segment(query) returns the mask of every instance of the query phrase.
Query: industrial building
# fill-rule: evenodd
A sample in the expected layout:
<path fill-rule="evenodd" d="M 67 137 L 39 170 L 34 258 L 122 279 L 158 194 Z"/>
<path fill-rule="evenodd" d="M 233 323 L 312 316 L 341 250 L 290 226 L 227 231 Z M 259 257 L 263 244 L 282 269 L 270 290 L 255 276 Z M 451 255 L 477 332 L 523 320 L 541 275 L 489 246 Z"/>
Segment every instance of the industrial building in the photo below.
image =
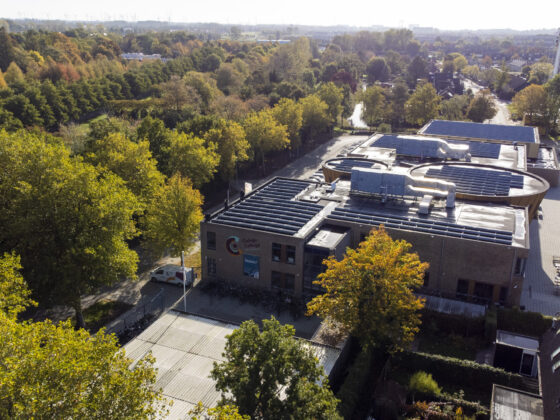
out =
<path fill-rule="evenodd" d="M 383 225 L 392 238 L 408 240 L 423 261 L 429 262 L 422 293 L 480 303 L 494 302 L 510 306 L 519 305 L 526 261 L 529 251 L 529 223 L 537 214 L 540 203 L 549 188 L 549 183 L 541 177 L 527 171 L 527 145 L 520 142 L 483 142 L 473 137 L 455 135 L 455 138 L 377 134 L 345 155 L 323 163 L 324 182 L 281 178 L 276 178 L 207 217 L 201 224 L 202 274 L 204 279 L 234 282 L 243 286 L 277 290 L 299 296 L 321 292 L 313 282 L 324 269 L 322 260 L 331 255 L 341 259 L 347 247 L 356 247 L 373 228 Z"/>

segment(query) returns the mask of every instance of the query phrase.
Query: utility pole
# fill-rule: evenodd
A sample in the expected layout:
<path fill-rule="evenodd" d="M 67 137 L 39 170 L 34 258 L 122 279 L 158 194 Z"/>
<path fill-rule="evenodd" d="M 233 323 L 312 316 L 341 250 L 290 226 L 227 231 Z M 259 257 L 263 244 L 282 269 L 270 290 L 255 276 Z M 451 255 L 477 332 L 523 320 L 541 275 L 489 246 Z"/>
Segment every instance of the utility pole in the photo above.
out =
<path fill-rule="evenodd" d="M 185 262 L 184 251 L 182 251 L 181 254 L 181 265 L 183 281 L 183 293 L 184 311 L 186 314 L 187 309 L 186 300 L 186 277 Z"/>

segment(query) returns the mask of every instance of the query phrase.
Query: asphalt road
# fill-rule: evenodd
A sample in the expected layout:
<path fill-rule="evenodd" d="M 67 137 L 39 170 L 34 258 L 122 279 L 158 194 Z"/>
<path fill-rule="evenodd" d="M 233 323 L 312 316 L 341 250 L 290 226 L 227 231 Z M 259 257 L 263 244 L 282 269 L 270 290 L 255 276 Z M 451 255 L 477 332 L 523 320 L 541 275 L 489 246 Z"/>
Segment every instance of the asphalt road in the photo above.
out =
<path fill-rule="evenodd" d="M 497 110 L 496 115 L 491 119 L 484 121 L 484 123 L 497 124 L 513 125 L 517 125 L 518 123 L 513 121 L 508 108 L 509 102 L 498 99 L 493 93 L 492 97 Z M 470 88 L 474 94 L 483 89 L 483 87 L 479 85 L 468 79 L 463 80 L 465 90 Z"/>

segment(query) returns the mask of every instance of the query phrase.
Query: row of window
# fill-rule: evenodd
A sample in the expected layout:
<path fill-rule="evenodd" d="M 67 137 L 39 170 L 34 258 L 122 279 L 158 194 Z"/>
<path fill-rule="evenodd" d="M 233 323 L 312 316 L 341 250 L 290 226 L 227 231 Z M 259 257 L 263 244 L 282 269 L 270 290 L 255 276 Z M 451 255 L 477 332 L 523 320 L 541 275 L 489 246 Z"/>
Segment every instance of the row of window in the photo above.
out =
<path fill-rule="evenodd" d="M 456 295 L 458 299 L 466 300 L 471 299 L 476 302 L 487 303 L 492 302 L 494 286 L 493 285 L 479 282 L 475 282 L 475 286 L 472 295 L 469 295 L 469 281 L 464 279 L 459 279 L 457 284 Z M 503 304 L 506 302 L 508 293 L 508 287 L 500 287 L 498 302 Z"/>

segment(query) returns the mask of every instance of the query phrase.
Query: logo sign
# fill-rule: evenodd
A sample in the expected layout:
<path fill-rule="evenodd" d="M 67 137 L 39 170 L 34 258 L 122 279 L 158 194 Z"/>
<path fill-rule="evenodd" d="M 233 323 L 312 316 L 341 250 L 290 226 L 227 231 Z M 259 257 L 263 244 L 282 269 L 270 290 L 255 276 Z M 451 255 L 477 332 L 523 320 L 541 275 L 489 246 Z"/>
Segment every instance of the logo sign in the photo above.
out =
<path fill-rule="evenodd" d="M 241 240 L 241 246 L 243 251 L 256 251 L 260 250 L 260 243 L 258 239 L 248 238 L 244 238 L 242 239 Z"/>
<path fill-rule="evenodd" d="M 236 256 L 241 254 L 241 250 L 239 244 L 239 238 L 235 236 L 231 236 L 226 239 L 226 248 L 228 252 L 232 255 L 236 255 Z"/>

